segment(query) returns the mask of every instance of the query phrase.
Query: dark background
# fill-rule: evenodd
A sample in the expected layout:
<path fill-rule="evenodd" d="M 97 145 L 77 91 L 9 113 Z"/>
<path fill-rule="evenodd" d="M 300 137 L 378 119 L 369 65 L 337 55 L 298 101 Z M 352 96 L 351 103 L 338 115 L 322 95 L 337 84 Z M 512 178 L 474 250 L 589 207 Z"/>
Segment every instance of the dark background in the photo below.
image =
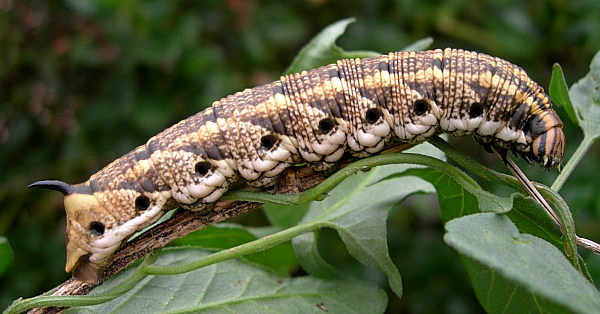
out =
<path fill-rule="evenodd" d="M 252 1 L 248 0 L 208 1 L 118 1 L 82 0 L 48 1 L 0 0 L 0 235 L 7 236 L 16 257 L 9 270 L 0 277 L 0 308 L 5 308 L 14 298 L 34 296 L 57 285 L 70 276 L 63 271 L 65 259 L 64 214 L 61 194 L 24 188 L 28 184 L 41 179 L 59 179 L 73 183 L 81 182 L 108 163 L 172 124 L 210 105 L 213 101 L 240 90 L 278 79 L 302 46 L 327 25 L 353 15 L 357 20 L 337 43 L 348 50 L 396 51 L 418 39 L 430 36 L 435 40 L 432 48 L 452 47 L 476 50 L 504 58 L 523 67 L 541 86 L 548 86 L 552 64 L 561 63 L 569 86 L 587 73 L 591 59 L 600 46 L 600 1 L 532 0 L 374 1 L 370 0 Z M 475 312 L 479 310 L 467 277 L 456 254 L 442 242 L 443 231 L 435 198 L 420 196 L 411 198 L 389 218 L 390 253 L 403 275 L 405 295 L 401 301 L 391 296 L 389 312 Z M 573 210 L 580 235 L 600 241 L 599 154 L 596 144 L 561 191 Z M 499 169 L 494 156 L 487 154 L 469 138 L 458 140 L 462 149 L 483 162 Z M 583 135 L 576 127 L 567 124 L 568 158 Z M 534 179 L 550 185 L 556 174 L 530 167 L 527 172 Z M 594 279 L 600 281 L 600 258 L 584 252 Z M 240 218 L 246 223 L 258 225 L 264 222 L 260 213 Z M 559 107 L 558 113 L 566 120 L 566 113 Z"/>

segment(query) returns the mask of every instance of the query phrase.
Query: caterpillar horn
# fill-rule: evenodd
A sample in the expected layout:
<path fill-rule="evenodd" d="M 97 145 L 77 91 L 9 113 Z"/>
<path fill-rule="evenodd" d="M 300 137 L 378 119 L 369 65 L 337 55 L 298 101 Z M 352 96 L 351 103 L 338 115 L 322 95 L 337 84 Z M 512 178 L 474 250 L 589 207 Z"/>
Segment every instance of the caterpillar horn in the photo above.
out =
<path fill-rule="evenodd" d="M 73 193 L 73 188 L 70 184 L 57 180 L 42 180 L 44 181 L 39 181 L 31 184 L 27 186 L 28 188 L 35 187 L 44 188 L 53 190 L 61 192 L 64 196 L 65 196 L 69 195 Z"/>

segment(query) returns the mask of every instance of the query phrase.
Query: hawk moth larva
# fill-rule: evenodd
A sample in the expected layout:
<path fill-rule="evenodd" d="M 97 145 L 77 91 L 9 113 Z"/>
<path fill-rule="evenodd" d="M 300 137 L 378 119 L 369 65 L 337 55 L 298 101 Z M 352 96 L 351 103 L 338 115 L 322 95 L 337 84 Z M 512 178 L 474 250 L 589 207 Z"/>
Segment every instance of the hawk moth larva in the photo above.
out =
<path fill-rule="evenodd" d="M 76 278 L 91 283 L 97 283 L 116 250 L 135 232 L 153 223 L 167 211 L 179 206 L 192 211 L 205 212 L 234 184 L 240 180 L 257 187 L 273 186 L 284 169 L 293 164 L 304 162 L 317 171 L 331 170 L 347 151 L 359 159 L 379 152 L 387 145 L 396 142 L 419 143 L 438 133 L 447 133 L 457 136 L 473 134 L 479 143 L 504 151 L 508 150 L 530 162 L 539 162 L 543 168 L 557 167 L 563 159 L 565 142 L 561 120 L 551 107 L 551 101 L 540 86 L 530 79 L 523 69 L 504 60 L 479 53 L 452 49 L 417 52 L 399 52 L 366 59 L 341 60 L 334 64 L 283 77 L 277 81 L 233 94 L 213 103 L 211 107 L 163 131 L 132 151 L 100 170 L 84 183 L 72 185 L 59 181 L 40 181 L 30 185 L 58 190 L 64 194 L 67 217 L 67 271 L 73 271 Z"/>

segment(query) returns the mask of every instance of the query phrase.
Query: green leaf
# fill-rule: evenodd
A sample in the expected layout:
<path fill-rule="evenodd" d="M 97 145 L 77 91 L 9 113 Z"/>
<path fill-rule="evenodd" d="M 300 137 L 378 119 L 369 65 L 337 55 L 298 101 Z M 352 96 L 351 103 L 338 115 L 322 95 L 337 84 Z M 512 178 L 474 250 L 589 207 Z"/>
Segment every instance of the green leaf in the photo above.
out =
<path fill-rule="evenodd" d="M 250 242 L 262 237 L 267 236 L 279 230 L 279 228 L 267 227 L 260 227 L 254 228 L 226 223 L 213 225 L 189 234 L 188 236 L 172 241 L 168 246 L 193 246 L 210 250 L 221 250 L 226 249 Z M 242 258 L 245 260 L 261 266 L 281 276 L 287 276 L 289 272 L 297 267 L 298 261 L 290 243 L 288 242 L 276 246 L 264 251 L 248 255 Z"/>
<path fill-rule="evenodd" d="M 331 192 L 325 200 L 318 202 L 313 202 L 303 222 L 305 224 L 318 224 L 336 229 L 351 255 L 363 264 L 381 271 L 387 275 L 391 289 L 400 297 L 402 289 L 400 275 L 389 257 L 386 230 L 386 222 L 389 210 L 408 196 L 415 193 L 433 193 L 433 188 L 426 182 L 414 177 L 399 177 L 379 182 L 391 173 L 401 172 L 413 166 L 401 165 L 375 167 L 367 172 L 358 174 L 345 180 Z M 311 254 L 298 255 L 301 264 L 311 275 L 320 276 L 328 272 L 331 268 L 316 252 L 316 236 L 312 237 L 296 237 L 292 242 L 296 252 L 311 252 Z M 423 144 L 410 150 L 431 155 L 440 155 L 439 151 L 433 148 L 428 144 Z"/>
<path fill-rule="evenodd" d="M 548 302 L 578 312 L 591 313 L 600 311 L 600 292 L 573 267 L 559 250 L 551 244 L 533 235 L 521 234 L 513 223 L 507 216 L 490 213 L 478 213 L 451 220 L 445 226 L 447 232 L 444 237 L 446 243 L 461 253 L 493 271 L 512 282 L 508 285 L 491 281 L 495 277 L 470 269 L 479 300 L 488 312 L 505 312 L 507 307 L 515 307 L 514 300 L 529 300 L 518 302 L 522 305 L 530 304 L 532 308 L 520 308 L 520 312 L 542 312 L 549 305 L 544 301 L 544 309 L 536 301 L 541 298 Z M 497 298 L 507 302 L 496 302 Z M 515 290 L 515 283 L 521 289 Z"/>
<path fill-rule="evenodd" d="M 206 249 L 224 249 L 252 241 L 256 239 L 251 233 L 239 226 L 232 224 L 220 224 L 216 225 L 212 225 L 200 230 L 191 233 L 185 237 L 174 240 L 168 244 L 170 246 L 197 246 Z"/>
<path fill-rule="evenodd" d="M 11 248 L 7 238 L 3 236 L 0 236 L 0 276 L 5 272 L 12 263 L 14 258 L 12 249 Z"/>
<path fill-rule="evenodd" d="M 564 249 L 564 240 L 559 228 L 549 215 L 548 215 L 540 204 L 530 197 L 526 197 L 519 193 L 515 193 L 513 199 L 514 208 L 507 215 L 515 224 L 521 233 L 526 233 L 534 235 L 547 241 L 559 249 Z"/>
<path fill-rule="evenodd" d="M 449 176 L 437 170 L 429 168 L 422 168 L 418 169 L 411 169 L 404 174 L 417 176 L 433 184 L 437 192 L 439 202 L 441 210 L 442 217 L 445 223 L 449 220 L 469 214 L 479 212 L 479 206 L 476 198 L 470 193 L 465 190 L 461 185 L 457 183 Z"/>
<path fill-rule="evenodd" d="M 564 241 L 563 236 L 555 222 L 549 217 L 541 205 L 531 198 L 526 197 L 519 193 L 513 193 L 510 198 L 500 203 L 512 204 L 510 210 L 503 209 L 494 212 L 494 208 L 485 208 L 494 204 L 490 202 L 480 202 L 488 195 L 482 190 L 475 190 L 476 194 L 482 194 L 483 196 L 476 197 L 449 176 L 437 170 L 429 168 L 419 168 L 417 169 L 410 169 L 400 175 L 415 175 L 429 182 L 435 186 L 437 192 L 443 220 L 447 222 L 455 218 L 482 211 L 487 212 L 506 213 L 515 223 L 521 232 L 535 235 L 552 243 L 561 250 L 564 246 Z"/>
<path fill-rule="evenodd" d="M 90 312 L 105 313 L 111 312 L 130 313 L 187 312 L 220 313 L 323 313 L 323 309 L 335 313 L 382 313 L 387 305 L 386 293 L 372 283 L 348 279 L 323 280 L 310 277 L 287 278 L 276 276 L 259 268 L 237 260 L 231 260 L 226 262 L 216 264 L 184 274 L 171 276 L 151 276 L 146 278 L 132 290 L 112 301 L 96 306 L 81 308 L 71 308 L 68 313 Z M 209 253 L 195 248 L 172 248 L 164 250 L 155 264 L 168 265 L 181 263 L 191 259 L 200 259 Z M 91 292 L 90 296 L 110 291 L 119 283 L 128 278 L 135 269 L 130 267 Z"/>
<path fill-rule="evenodd" d="M 340 272 L 336 268 L 325 261 L 321 256 L 318 249 L 317 240 L 320 231 L 316 230 L 315 232 L 301 235 L 293 239 L 292 241 L 294 249 L 303 268 L 306 271 L 313 276 L 318 278 L 331 279 L 340 276 Z"/>
<path fill-rule="evenodd" d="M 352 18 L 347 18 L 334 23 L 330 25 L 323 30 L 316 36 L 305 46 L 301 50 L 292 63 L 284 73 L 286 74 L 297 73 L 306 70 L 314 69 L 325 65 L 334 63 L 338 60 L 342 59 L 359 58 L 366 58 L 380 56 L 382 53 L 371 51 L 346 51 L 336 45 L 335 41 L 344 33 L 349 24 L 353 23 L 356 19 Z M 414 42 L 400 50 L 405 51 L 418 51 L 426 49 L 433 43 L 433 38 L 427 37 Z"/>
<path fill-rule="evenodd" d="M 506 198 L 495 195 L 484 190 L 474 181 L 461 180 L 467 175 L 458 170 L 451 176 L 438 170 L 430 169 L 410 169 L 405 173 L 389 176 L 388 179 L 395 176 L 414 175 L 420 177 L 435 185 L 441 202 L 449 201 L 450 205 L 441 204 L 443 212 L 444 221 L 470 213 L 481 211 L 485 212 L 506 213 L 512 209 L 513 203 L 512 198 Z M 444 199 L 448 197 L 455 199 L 454 201 Z M 474 196 L 475 200 L 472 199 L 468 196 Z M 461 203 L 467 201 L 469 203 Z"/>
<path fill-rule="evenodd" d="M 285 74 L 298 73 L 302 71 L 317 68 L 329 64 L 334 63 L 338 60 L 346 58 L 364 58 L 377 56 L 382 54 L 377 52 L 367 51 L 363 51 L 347 52 L 335 44 L 335 41 L 342 35 L 349 24 L 354 22 L 355 18 L 347 18 L 334 23 L 325 28 L 306 45 L 300 52 L 285 72 Z"/>
<path fill-rule="evenodd" d="M 564 183 L 589 149 L 593 143 L 600 135 L 600 50 L 594 57 L 590 65 L 590 72 L 583 78 L 573 84 L 569 91 L 569 95 L 576 113 L 579 126 L 583 129 L 584 137 L 578 147 L 564 168 L 550 188 L 558 192 Z"/>
<path fill-rule="evenodd" d="M 411 169 L 402 174 L 410 174 L 418 176 L 431 183 L 435 186 L 437 192 L 443 220 L 447 222 L 453 219 L 482 211 L 491 212 L 492 208 L 484 208 L 491 205 L 489 202 L 482 202 L 449 176 L 437 170 L 426 168 L 420 169 Z M 555 245 L 558 249 L 563 249 L 563 238 L 561 233 L 557 226 L 545 212 L 539 203 L 530 198 L 524 196 L 519 193 L 515 193 L 510 197 L 513 208 L 506 214 L 513 219 L 521 232 L 533 234 L 547 240 Z M 476 273 L 483 279 L 486 275 L 492 276 L 487 280 L 492 280 L 494 275 L 489 269 L 485 272 L 470 269 L 471 265 L 465 262 L 466 269 L 471 272 Z M 479 190 L 478 194 L 484 190 Z"/>
<path fill-rule="evenodd" d="M 428 49 L 432 45 L 434 40 L 430 37 L 427 37 L 416 41 L 409 45 L 403 48 L 402 51 L 422 51 Z"/>
<path fill-rule="evenodd" d="M 464 256 L 461 256 L 470 278 L 474 289 L 478 299 L 488 313 L 520 313 L 527 312 L 554 313 L 570 313 L 568 309 L 551 302 L 544 298 L 530 292 L 521 286 L 507 279 L 498 272 L 474 260 Z"/>
<path fill-rule="evenodd" d="M 590 72 L 583 78 L 574 84 L 569 91 L 569 94 L 577 114 L 578 121 L 583 130 L 585 135 L 595 139 L 600 135 L 600 51 L 594 57 L 590 66 Z"/>
<path fill-rule="evenodd" d="M 282 228 L 288 228 L 297 225 L 302 219 L 308 210 L 310 205 L 311 204 L 293 205 L 265 204 L 262 208 L 270 223 L 274 226 Z"/>
<path fill-rule="evenodd" d="M 573 122 L 578 123 L 577 117 L 574 110 L 573 105 L 569 96 L 568 88 L 564 77 L 562 69 L 559 64 L 554 64 L 553 67 L 552 74 L 549 87 L 549 93 L 553 101 L 564 108 L 570 118 Z"/>

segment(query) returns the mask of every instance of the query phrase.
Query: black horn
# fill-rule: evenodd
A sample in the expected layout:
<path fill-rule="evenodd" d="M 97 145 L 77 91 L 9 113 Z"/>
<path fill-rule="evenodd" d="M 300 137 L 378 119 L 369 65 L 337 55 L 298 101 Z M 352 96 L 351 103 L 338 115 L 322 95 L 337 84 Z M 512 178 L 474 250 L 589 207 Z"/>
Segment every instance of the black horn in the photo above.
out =
<path fill-rule="evenodd" d="M 44 181 L 39 181 L 31 184 L 27 186 L 28 188 L 35 187 L 45 188 L 61 192 L 65 196 L 69 195 L 73 193 L 73 188 L 71 185 L 61 181 L 55 180 L 42 180 Z"/>

